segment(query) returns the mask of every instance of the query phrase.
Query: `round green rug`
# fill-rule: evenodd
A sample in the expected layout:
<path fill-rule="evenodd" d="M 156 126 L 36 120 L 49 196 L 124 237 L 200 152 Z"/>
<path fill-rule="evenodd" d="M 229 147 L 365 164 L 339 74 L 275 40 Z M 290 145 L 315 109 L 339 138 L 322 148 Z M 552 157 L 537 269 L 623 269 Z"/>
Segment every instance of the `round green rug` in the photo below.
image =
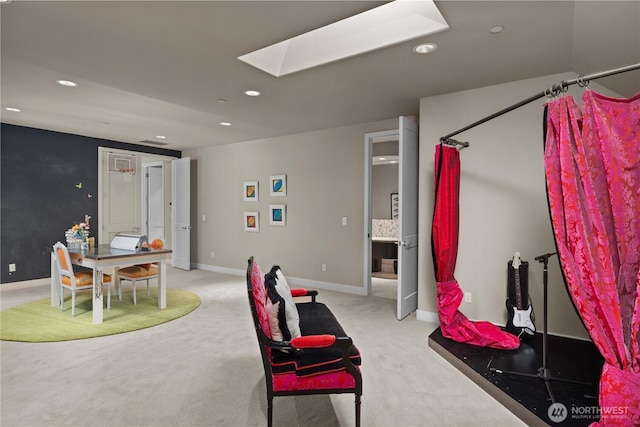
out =
<path fill-rule="evenodd" d="M 71 316 L 71 295 L 65 292 L 65 311 L 61 312 L 59 306 L 51 306 L 51 299 L 47 298 L 19 305 L 0 312 L 0 339 L 7 341 L 34 342 L 51 342 L 84 339 L 128 332 L 155 326 L 181 317 L 195 310 L 201 303 L 199 296 L 187 291 L 167 288 L 167 308 L 160 310 L 157 306 L 157 288 L 151 288 L 150 296 L 146 297 L 146 288 L 137 289 L 137 305 L 133 304 L 132 294 L 131 290 L 123 292 L 122 302 L 117 295 L 111 295 L 111 310 L 106 309 L 106 294 L 104 298 L 103 324 L 94 324 L 91 308 L 91 292 L 79 292 L 76 296 L 76 317 Z"/>

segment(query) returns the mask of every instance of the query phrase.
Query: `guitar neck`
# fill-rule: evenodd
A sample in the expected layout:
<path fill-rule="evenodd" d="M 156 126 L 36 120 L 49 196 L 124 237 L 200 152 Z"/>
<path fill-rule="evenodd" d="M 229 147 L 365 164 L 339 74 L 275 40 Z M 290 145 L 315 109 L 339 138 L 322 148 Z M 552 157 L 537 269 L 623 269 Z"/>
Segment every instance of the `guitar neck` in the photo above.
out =
<path fill-rule="evenodd" d="M 523 310 L 523 307 L 521 293 L 521 288 L 520 281 L 519 268 L 514 268 L 515 288 L 516 301 L 516 305 L 518 310 Z"/>

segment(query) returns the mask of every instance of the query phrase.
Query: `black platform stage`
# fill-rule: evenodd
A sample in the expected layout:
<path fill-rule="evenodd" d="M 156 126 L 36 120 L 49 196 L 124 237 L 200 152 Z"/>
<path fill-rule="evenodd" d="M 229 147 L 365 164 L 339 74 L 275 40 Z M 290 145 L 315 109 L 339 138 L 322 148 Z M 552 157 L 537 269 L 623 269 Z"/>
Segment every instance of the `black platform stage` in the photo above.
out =
<path fill-rule="evenodd" d="M 562 426 L 579 427 L 586 426 L 598 420 L 598 384 L 603 362 L 602 357 L 592 342 L 549 335 L 547 342 L 547 369 L 552 379 L 549 384 L 556 403 L 562 404 L 566 409 L 564 415 L 562 406 L 554 405 L 552 416 L 557 421 L 552 421 L 548 413 L 552 403 L 544 379 L 538 376 L 538 369 L 543 366 L 542 334 L 536 334 L 535 339 L 523 342 L 518 350 L 499 350 L 459 343 L 444 337 L 439 327 L 429 336 L 429 346 L 530 426 Z M 573 384 L 561 380 L 568 380 L 589 383 L 590 385 Z M 533 376 L 514 375 L 510 372 L 526 373 Z"/>

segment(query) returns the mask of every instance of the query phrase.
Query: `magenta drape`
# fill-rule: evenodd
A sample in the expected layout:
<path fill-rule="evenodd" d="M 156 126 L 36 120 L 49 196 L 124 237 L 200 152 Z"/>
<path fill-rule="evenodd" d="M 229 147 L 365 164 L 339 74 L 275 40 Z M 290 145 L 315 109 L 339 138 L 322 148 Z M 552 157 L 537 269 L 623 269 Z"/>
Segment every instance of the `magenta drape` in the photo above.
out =
<path fill-rule="evenodd" d="M 545 154 L 545 169 L 551 216 L 560 260 L 570 294 L 591 337 L 605 360 L 600 382 L 600 422 L 595 424 L 610 426 L 640 426 L 640 354 L 638 344 L 640 326 L 640 93 L 629 99 L 614 99 L 587 90 L 583 97 L 583 113 L 572 98 L 568 96 L 549 102 L 548 109 Z"/>
<path fill-rule="evenodd" d="M 456 148 L 436 145 L 434 175 L 435 201 L 432 228 L 432 250 L 437 286 L 437 302 L 440 325 L 443 336 L 459 342 L 481 346 L 503 349 L 517 349 L 520 343 L 517 337 L 502 330 L 490 322 L 480 321 L 472 322 L 458 310 L 464 294 L 454 276 L 458 248 L 459 218 L 460 158 Z"/>

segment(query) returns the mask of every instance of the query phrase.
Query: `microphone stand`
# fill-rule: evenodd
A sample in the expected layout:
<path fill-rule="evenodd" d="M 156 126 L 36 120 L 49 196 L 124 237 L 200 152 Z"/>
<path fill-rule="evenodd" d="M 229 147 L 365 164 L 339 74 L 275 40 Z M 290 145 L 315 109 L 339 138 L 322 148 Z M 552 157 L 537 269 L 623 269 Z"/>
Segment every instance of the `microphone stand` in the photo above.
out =
<path fill-rule="evenodd" d="M 502 374 L 502 373 L 542 379 L 545 383 L 548 394 L 552 403 L 556 403 L 556 401 L 552 391 L 550 381 L 559 381 L 581 385 L 590 386 L 590 383 L 556 378 L 552 376 L 547 366 L 547 348 L 548 330 L 547 326 L 548 288 L 548 261 L 550 257 L 557 254 L 556 252 L 552 253 L 547 253 L 534 258 L 537 261 L 543 263 L 543 315 L 544 319 L 543 338 L 543 365 L 537 370 L 537 374 L 533 374 L 511 371 L 502 370 L 491 367 L 490 371 Z"/>

